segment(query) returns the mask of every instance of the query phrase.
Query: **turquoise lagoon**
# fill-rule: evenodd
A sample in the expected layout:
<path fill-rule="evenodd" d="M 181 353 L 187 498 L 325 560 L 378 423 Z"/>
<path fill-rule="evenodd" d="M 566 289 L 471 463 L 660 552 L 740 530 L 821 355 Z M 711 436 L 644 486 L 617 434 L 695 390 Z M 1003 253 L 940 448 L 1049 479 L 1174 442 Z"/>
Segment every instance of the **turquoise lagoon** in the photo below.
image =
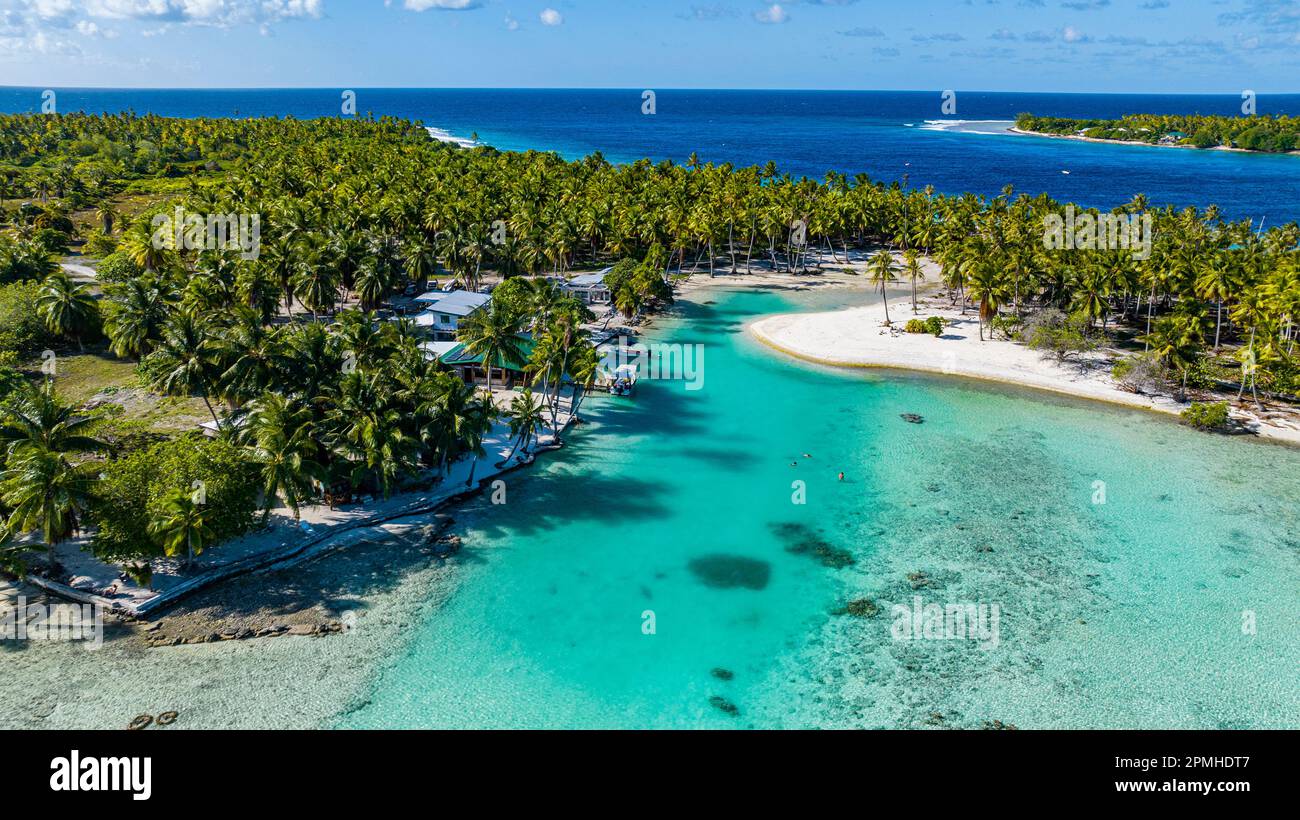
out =
<path fill-rule="evenodd" d="M 995 720 L 1023 727 L 1268 727 L 1300 725 L 1300 450 L 1201 434 L 1151 414 L 1007 388 L 885 371 L 837 371 L 788 360 L 752 342 L 743 325 L 759 314 L 844 304 L 845 294 L 715 291 L 681 308 L 651 334 L 659 340 L 705 345 L 704 388 L 693 392 L 673 382 L 643 383 L 635 401 L 592 398 L 567 450 L 509 478 L 504 506 L 483 497 L 457 516 L 467 531 L 455 589 L 444 604 L 411 619 L 360 696 L 331 723 L 345 727 L 978 727 Z M 894 604 L 911 606 L 918 595 L 924 603 L 998 605 L 998 646 L 967 640 L 896 640 L 891 633 Z M 842 614 L 845 602 L 865 597 L 878 607 L 873 618 Z M 804 481 L 806 504 L 792 503 L 794 481 Z M 901 413 L 921 414 L 925 424 L 906 423 Z"/>

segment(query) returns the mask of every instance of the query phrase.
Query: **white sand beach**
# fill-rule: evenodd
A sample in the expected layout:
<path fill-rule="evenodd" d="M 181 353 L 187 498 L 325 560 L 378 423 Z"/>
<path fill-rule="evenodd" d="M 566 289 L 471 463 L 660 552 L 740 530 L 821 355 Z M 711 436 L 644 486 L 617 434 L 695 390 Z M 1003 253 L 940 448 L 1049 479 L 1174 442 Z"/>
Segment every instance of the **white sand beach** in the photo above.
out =
<path fill-rule="evenodd" d="M 804 360 L 836 366 L 894 368 L 995 381 L 1177 415 L 1185 406 L 1166 396 L 1141 395 L 1124 390 L 1110 377 L 1107 353 L 1099 352 L 1082 361 L 1061 365 L 1041 353 L 1014 342 L 1000 339 L 980 341 L 977 315 L 969 309 L 965 315 L 949 305 L 948 299 L 932 292 L 921 298 L 919 317 L 941 316 L 950 323 L 942 337 L 902 332 L 902 325 L 913 316 L 909 299 L 893 297 L 889 309 L 894 329 L 885 326 L 885 308 L 878 304 L 831 312 L 777 315 L 752 321 L 747 328 L 756 339 L 775 349 Z M 1300 415 L 1289 409 L 1270 407 L 1263 415 L 1248 404 L 1233 407 L 1232 415 L 1259 436 L 1300 445 Z"/>

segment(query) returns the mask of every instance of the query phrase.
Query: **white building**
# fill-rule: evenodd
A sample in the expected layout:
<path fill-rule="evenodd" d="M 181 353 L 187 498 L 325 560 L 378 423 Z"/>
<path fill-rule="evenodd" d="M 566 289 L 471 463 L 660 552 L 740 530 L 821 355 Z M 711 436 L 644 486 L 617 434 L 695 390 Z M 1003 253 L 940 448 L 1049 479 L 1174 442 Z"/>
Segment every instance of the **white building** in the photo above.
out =
<path fill-rule="evenodd" d="M 607 268 L 599 272 L 579 275 L 561 284 L 561 289 L 581 299 L 586 305 L 608 305 L 611 301 L 611 294 L 605 283 L 605 278 L 612 268 Z"/>
<path fill-rule="evenodd" d="M 414 317 L 414 324 L 430 334 L 431 338 L 437 341 L 449 341 L 455 339 L 461 323 L 469 316 L 488 303 L 491 299 L 490 295 L 460 290 L 448 293 L 430 292 L 416 298 L 416 302 L 424 306 L 425 310 Z"/>

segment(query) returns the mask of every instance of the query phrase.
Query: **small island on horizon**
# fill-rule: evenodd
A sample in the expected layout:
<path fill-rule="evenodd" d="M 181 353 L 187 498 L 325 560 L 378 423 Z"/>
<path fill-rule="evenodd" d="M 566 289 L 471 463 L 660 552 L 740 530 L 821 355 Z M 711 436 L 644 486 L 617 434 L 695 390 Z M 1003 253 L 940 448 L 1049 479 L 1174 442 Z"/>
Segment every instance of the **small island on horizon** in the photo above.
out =
<path fill-rule="evenodd" d="M 1244 151 L 1262 153 L 1296 153 L 1300 142 L 1300 117 L 1256 115 L 1249 116 L 1128 114 L 1118 119 L 1075 119 L 1023 113 L 1017 116 L 1012 131 L 1037 135 L 1061 137 L 1092 141 L 1144 144 L 1160 146 Z"/>

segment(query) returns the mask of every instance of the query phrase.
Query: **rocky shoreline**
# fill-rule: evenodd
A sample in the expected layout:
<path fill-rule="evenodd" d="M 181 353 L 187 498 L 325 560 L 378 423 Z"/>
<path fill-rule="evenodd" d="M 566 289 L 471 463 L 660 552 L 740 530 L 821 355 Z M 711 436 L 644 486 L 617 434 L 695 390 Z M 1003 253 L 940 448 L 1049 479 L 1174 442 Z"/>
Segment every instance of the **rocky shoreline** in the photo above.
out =
<path fill-rule="evenodd" d="M 311 560 L 290 568 L 247 576 L 197 594 L 152 621 L 122 616 L 146 649 L 284 637 L 325 637 L 343 634 L 355 627 L 356 617 L 353 609 L 343 605 L 342 601 L 359 603 L 353 589 L 331 588 L 335 570 Z M 385 544 L 404 547 L 396 563 L 412 560 L 444 562 L 461 550 L 461 537 L 448 532 L 455 520 L 446 515 L 436 515 L 432 522 L 385 526 L 365 543 L 371 546 Z"/>

